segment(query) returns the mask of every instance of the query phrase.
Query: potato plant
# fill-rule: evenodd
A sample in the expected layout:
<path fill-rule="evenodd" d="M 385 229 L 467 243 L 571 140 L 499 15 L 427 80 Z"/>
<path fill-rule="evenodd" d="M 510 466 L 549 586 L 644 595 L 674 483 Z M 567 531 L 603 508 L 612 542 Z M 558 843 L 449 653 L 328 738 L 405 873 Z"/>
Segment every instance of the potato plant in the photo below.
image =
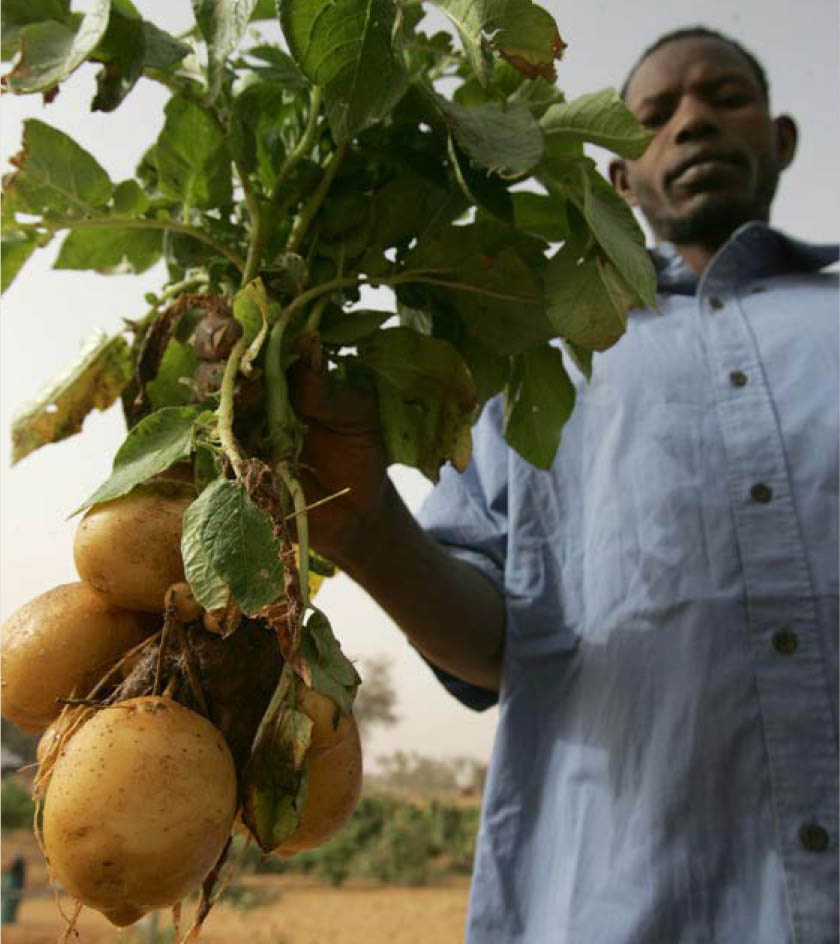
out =
<path fill-rule="evenodd" d="M 116 333 L 90 339 L 76 364 L 16 416 L 13 460 L 81 431 L 86 414 L 121 401 L 128 432 L 102 485 L 80 503 L 75 558 L 81 584 L 48 591 L 10 619 L 4 632 L 4 712 L 27 728 L 51 726 L 40 754 L 38 826 L 53 874 L 76 897 L 123 925 L 202 886 L 198 923 L 208 913 L 236 814 L 264 851 L 288 854 L 318 845 L 341 827 L 358 799 L 362 759 L 351 706 L 360 680 L 311 594 L 332 566 L 310 550 L 300 457 L 306 431 L 289 398 L 289 372 L 300 361 L 374 397 L 389 461 L 416 467 L 434 481 L 447 461 L 462 472 L 471 458 L 471 424 L 490 397 L 504 396 L 507 443 L 537 467 L 551 464 L 576 395 L 566 367 L 589 377 L 593 354 L 619 340 L 630 307 L 655 304 L 655 278 L 633 216 L 583 153 L 586 141 L 637 158 L 649 140 L 612 89 L 567 101 L 554 82 L 565 44 L 551 15 L 529 0 L 432 0 L 453 31 L 426 29 L 426 5 L 409 0 L 193 0 L 194 27 L 173 38 L 127 0 L 90 0 L 78 11 L 66 0 L 3 0 L 4 89 L 51 99 L 76 69 L 96 69 L 95 111 L 131 108 L 136 83 L 160 82 L 169 92 L 164 121 L 129 179 L 116 181 L 66 133 L 30 119 L 2 187 L 2 286 L 5 290 L 35 251 L 60 237 L 56 268 L 140 274 L 162 260 L 167 275 L 146 310 Z M 364 287 L 388 288 L 391 306 L 374 311 L 361 302 Z M 269 42 L 251 28 L 269 23 L 279 39 Z M 141 737 L 144 754 L 125 748 Z"/>

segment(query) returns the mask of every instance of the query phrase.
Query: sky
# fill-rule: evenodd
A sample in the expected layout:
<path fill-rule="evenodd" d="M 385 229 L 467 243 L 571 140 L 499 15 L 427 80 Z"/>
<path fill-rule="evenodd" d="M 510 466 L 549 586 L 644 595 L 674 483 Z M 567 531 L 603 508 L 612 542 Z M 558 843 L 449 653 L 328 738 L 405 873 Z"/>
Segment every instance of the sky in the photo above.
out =
<path fill-rule="evenodd" d="M 54 246 L 35 254 L 3 298 L 0 322 L 0 618 L 4 619 L 27 600 L 55 585 L 76 580 L 71 551 L 77 521 L 67 521 L 67 514 L 107 476 L 114 452 L 126 434 L 119 408 L 89 416 L 82 435 L 38 451 L 10 469 L 10 422 L 18 408 L 73 361 L 83 339 L 98 329 L 117 332 L 123 319 L 145 313 L 144 293 L 163 286 L 162 266 L 139 276 L 103 276 L 51 270 L 59 240 Z M 800 127 L 800 144 L 796 160 L 783 177 L 772 221 L 791 234 L 816 241 L 836 241 L 840 194 L 835 175 L 840 162 L 838 7 L 836 0 L 808 0 L 795 10 L 788 0 L 709 0 L 701 5 L 690 0 L 618 2 L 611 0 L 565 3 L 551 0 L 543 5 L 553 14 L 568 48 L 558 68 L 558 85 L 570 98 L 621 82 L 640 52 L 665 31 L 700 24 L 731 34 L 760 58 L 770 78 L 772 111 L 792 113 Z M 400 723 L 374 732 L 366 746 L 366 763 L 373 767 L 377 756 L 401 750 L 441 757 L 462 755 L 488 760 L 498 712 L 471 713 L 446 694 L 398 630 L 360 588 L 341 575 L 325 584 L 317 604 L 326 611 L 345 650 L 354 659 L 384 656 L 391 660 Z M 94 154 L 115 181 L 131 175 L 137 160 L 161 127 L 164 94 L 152 83 L 142 83 L 118 111 L 110 115 L 88 112 L 95 70 L 87 65 L 65 86 L 54 104 L 45 109 L 39 96 L 0 99 L 0 158 L 3 164 L 19 147 L 22 120 L 35 116 L 64 130 Z M 190 0 L 171 0 L 163 14 L 160 3 L 134 1 L 143 14 L 174 33 L 191 23 Z M 390 473 L 410 508 L 416 509 L 432 486 L 417 472 L 397 466 Z M 593 151 L 602 168 L 608 156 Z"/>

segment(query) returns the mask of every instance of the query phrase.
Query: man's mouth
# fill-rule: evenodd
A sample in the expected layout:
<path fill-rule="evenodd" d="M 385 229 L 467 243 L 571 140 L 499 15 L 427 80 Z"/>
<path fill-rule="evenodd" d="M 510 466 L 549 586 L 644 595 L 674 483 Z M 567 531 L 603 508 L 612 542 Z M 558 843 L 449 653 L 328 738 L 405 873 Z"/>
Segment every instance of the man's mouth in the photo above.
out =
<path fill-rule="evenodd" d="M 678 183 L 682 186 L 691 186 L 713 182 L 717 180 L 728 180 L 743 167 L 743 161 L 740 156 L 731 152 L 708 151 L 696 154 L 682 161 L 671 171 L 666 176 L 668 184 Z"/>

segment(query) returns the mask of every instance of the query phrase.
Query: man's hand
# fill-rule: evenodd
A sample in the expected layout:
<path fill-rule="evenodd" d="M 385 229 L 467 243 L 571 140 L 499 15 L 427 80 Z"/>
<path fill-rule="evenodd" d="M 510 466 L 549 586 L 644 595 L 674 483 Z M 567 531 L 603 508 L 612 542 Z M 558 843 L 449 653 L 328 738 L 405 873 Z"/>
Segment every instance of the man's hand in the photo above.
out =
<path fill-rule="evenodd" d="M 309 512 L 310 543 L 358 583 L 383 607 L 419 651 L 435 664 L 458 677 L 490 690 L 498 690 L 504 637 L 505 610 L 502 596 L 478 569 L 451 556 L 421 529 L 387 477 L 387 461 L 375 397 L 301 361 L 291 372 L 290 393 L 298 417 L 307 426 L 298 474 L 308 505 L 349 487 L 351 491 Z"/>
<path fill-rule="evenodd" d="M 297 415 L 306 426 L 306 430 L 298 474 L 307 503 L 311 504 L 348 488 L 349 492 L 312 510 L 308 515 L 310 543 L 317 550 L 341 566 L 362 548 L 365 523 L 382 505 L 387 478 L 387 463 L 375 397 L 325 371 L 319 371 L 301 361 L 291 370 L 290 395 Z"/>

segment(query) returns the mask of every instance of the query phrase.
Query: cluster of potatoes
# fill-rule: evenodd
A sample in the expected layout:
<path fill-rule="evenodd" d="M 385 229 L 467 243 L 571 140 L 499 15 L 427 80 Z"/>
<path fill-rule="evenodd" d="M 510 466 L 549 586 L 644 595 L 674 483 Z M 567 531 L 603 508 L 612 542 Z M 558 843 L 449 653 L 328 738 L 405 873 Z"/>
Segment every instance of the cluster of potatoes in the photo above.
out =
<path fill-rule="evenodd" d="M 143 487 L 122 498 L 92 508 L 81 521 L 75 538 L 74 559 L 81 581 L 52 588 L 14 612 L 2 629 L 2 715 L 29 733 L 43 732 L 38 759 L 50 756 L 41 823 L 43 844 L 52 876 L 78 901 L 100 911 L 115 925 L 128 926 L 149 911 L 173 905 L 199 887 L 222 854 L 240 808 L 240 783 L 228 743 L 209 719 L 164 695 L 134 697 L 94 710 L 79 728 L 55 724 L 68 700 L 86 699 L 109 671 L 161 627 L 168 590 L 185 580 L 180 550 L 183 513 L 196 495 L 191 487 L 169 484 L 165 487 Z M 357 803 L 361 786 L 361 753 L 357 725 L 327 697 L 298 684 L 298 705 L 314 722 L 306 759 L 308 782 L 306 806 L 297 832 L 274 851 L 287 855 L 321 844 L 341 827 Z M 191 599 L 193 611 L 180 619 L 202 619 L 204 615 Z"/>

